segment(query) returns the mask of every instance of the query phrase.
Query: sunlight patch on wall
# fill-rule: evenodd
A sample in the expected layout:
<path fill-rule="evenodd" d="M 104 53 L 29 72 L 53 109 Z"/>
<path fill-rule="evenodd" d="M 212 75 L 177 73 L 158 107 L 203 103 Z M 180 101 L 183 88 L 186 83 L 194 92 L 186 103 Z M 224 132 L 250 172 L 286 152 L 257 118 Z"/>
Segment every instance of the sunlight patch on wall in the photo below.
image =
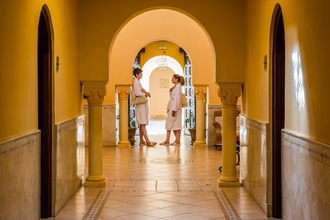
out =
<path fill-rule="evenodd" d="M 300 55 L 299 51 L 294 51 L 291 56 L 293 69 L 294 82 L 295 86 L 295 96 L 297 101 L 299 105 L 299 109 L 300 111 L 304 109 L 305 107 L 305 96 L 304 85 L 303 74 L 301 66 L 301 62 Z"/>

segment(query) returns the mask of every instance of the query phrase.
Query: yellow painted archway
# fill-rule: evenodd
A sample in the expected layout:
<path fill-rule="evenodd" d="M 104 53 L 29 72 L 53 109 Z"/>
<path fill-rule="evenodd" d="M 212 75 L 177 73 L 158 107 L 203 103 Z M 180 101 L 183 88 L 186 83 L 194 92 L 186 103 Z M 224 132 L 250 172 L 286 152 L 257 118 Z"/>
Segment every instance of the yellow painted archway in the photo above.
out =
<path fill-rule="evenodd" d="M 215 55 L 213 45 L 208 35 L 200 24 L 187 15 L 173 9 L 149 9 L 151 10 L 142 12 L 129 20 L 117 33 L 110 46 L 109 53 L 109 82 L 107 86 L 107 95 L 103 103 L 116 103 L 115 89 L 115 85 L 124 84 L 131 84 L 132 80 L 132 64 L 137 54 L 142 48 L 150 43 L 157 41 L 164 40 L 172 42 L 183 48 L 188 54 L 191 60 L 193 67 L 193 84 L 203 84 L 209 85 L 209 92 L 212 94 L 217 94 L 217 87 L 215 83 Z M 209 102 L 219 102 L 219 98 L 214 96 L 214 99 L 209 98 Z"/>

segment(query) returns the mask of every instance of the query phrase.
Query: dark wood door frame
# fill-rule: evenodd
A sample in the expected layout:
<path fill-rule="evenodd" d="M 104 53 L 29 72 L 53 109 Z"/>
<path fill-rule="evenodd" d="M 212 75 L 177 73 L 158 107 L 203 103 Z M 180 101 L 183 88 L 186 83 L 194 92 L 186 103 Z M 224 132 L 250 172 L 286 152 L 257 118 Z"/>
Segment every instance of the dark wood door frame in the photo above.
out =
<path fill-rule="evenodd" d="M 41 187 L 41 193 L 40 204 L 41 218 L 47 218 L 53 216 L 52 201 L 52 178 L 53 174 L 52 169 L 52 154 L 53 112 L 53 108 L 52 104 L 53 100 L 52 95 L 52 57 L 52 27 L 49 12 L 47 6 L 43 6 L 40 16 L 38 28 L 38 127 L 41 132 L 41 142 L 40 140 L 41 154 L 40 162 L 41 168 Z"/>
<path fill-rule="evenodd" d="M 273 217 L 278 218 L 282 218 L 282 189 L 281 185 L 282 181 L 281 174 L 282 176 L 281 167 L 281 132 L 284 127 L 285 109 L 285 47 L 284 26 L 282 13 L 280 5 L 277 5 L 274 12 L 273 23 L 273 27 L 272 54 L 272 104 L 272 149 L 273 160 L 272 169 L 272 193 L 273 197 L 272 202 L 272 213 Z"/>

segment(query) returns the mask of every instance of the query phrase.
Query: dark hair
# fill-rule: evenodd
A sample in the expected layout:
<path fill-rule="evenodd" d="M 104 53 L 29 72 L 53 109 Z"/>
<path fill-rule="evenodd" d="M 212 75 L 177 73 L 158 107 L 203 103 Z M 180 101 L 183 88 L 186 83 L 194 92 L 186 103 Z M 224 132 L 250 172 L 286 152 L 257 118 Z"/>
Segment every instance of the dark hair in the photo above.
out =
<path fill-rule="evenodd" d="M 133 70 L 133 74 L 136 78 L 136 75 L 144 71 L 140 70 L 142 69 L 136 68 Z"/>
<path fill-rule="evenodd" d="M 184 77 L 178 74 L 174 74 L 173 77 L 176 79 L 178 79 L 178 83 L 179 83 L 183 86 L 185 83 Z"/>

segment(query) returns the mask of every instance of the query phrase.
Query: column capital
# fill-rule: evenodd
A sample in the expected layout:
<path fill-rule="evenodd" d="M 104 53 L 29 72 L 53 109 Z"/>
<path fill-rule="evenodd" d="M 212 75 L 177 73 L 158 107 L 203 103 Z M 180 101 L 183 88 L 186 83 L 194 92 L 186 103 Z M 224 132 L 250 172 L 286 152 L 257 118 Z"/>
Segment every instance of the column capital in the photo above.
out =
<path fill-rule="evenodd" d="M 119 95 L 119 99 L 123 99 L 128 100 L 128 96 L 130 93 L 130 86 L 132 85 L 126 84 L 122 85 L 116 85 L 116 91 Z"/>
<path fill-rule="evenodd" d="M 218 90 L 218 95 L 221 99 L 222 104 L 225 106 L 236 106 L 237 104 L 237 100 L 241 95 L 242 87 L 242 83 L 217 83 L 219 87 Z"/>
<path fill-rule="evenodd" d="M 207 93 L 207 85 L 194 85 L 194 93 L 196 97 L 197 100 L 205 100 L 205 96 Z"/>
<path fill-rule="evenodd" d="M 87 100 L 89 105 L 102 105 L 104 97 L 106 94 L 106 84 L 109 82 L 105 81 L 84 81 L 80 83 L 84 84 L 83 85 L 83 94 L 84 96 Z"/>

